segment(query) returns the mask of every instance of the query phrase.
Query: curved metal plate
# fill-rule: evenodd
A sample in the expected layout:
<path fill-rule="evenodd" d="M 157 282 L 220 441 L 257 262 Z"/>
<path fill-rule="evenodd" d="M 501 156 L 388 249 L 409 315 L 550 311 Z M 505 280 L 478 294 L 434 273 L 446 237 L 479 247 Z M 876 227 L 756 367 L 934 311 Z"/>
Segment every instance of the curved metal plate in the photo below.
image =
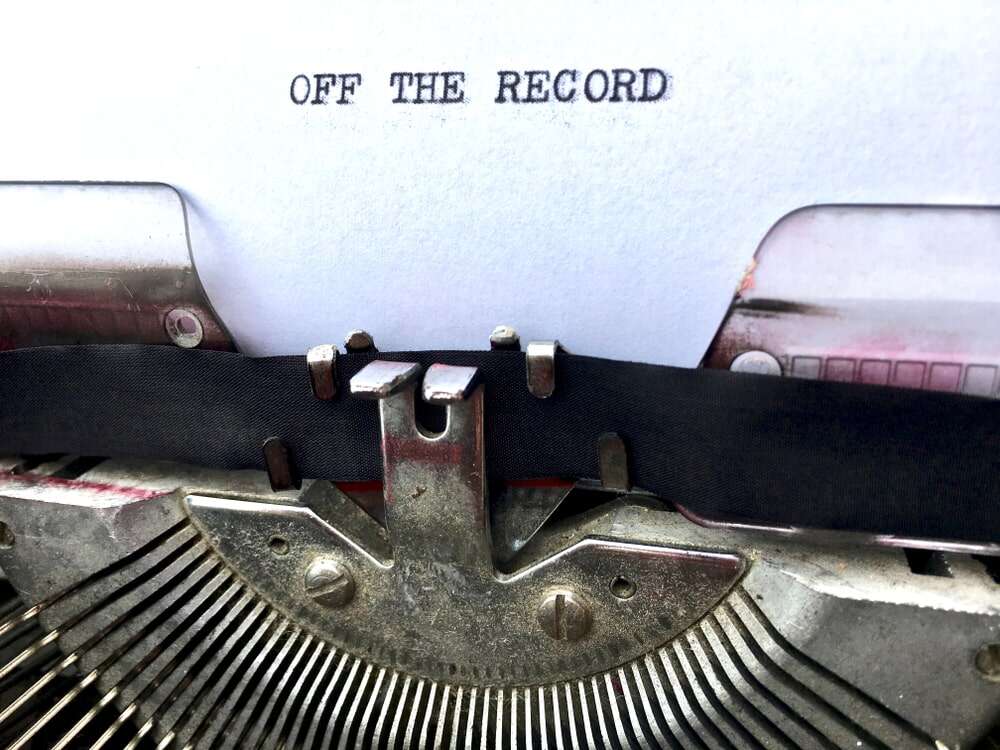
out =
<path fill-rule="evenodd" d="M 364 654 L 381 663 L 438 679 L 450 679 L 476 684 L 536 684 L 605 671 L 635 658 L 687 628 L 727 592 L 743 572 L 743 560 L 738 555 L 588 538 L 512 576 L 488 575 L 476 567 L 410 556 L 388 565 L 306 507 L 193 495 L 185 499 L 191 517 L 223 558 L 271 602 L 319 636 L 356 654 Z M 538 625 L 535 612 L 547 593 L 570 588 L 590 606 L 593 624 L 589 634 L 577 642 L 551 639 Z M 330 609 L 311 600 L 305 585 L 305 572 L 316 558 L 334 559 L 353 571 L 357 589 L 356 599 L 341 609 Z M 610 586 L 618 576 L 636 583 L 636 593 L 628 599 L 617 598 Z M 267 553 L 270 539 L 287 540 L 285 554 Z"/>
<path fill-rule="evenodd" d="M 173 188 L 165 184 L 77 183 L 0 183 L 0 338 L 0 349 L 79 343 L 142 343 L 233 350 L 233 341 L 205 295 L 190 254 L 186 209 L 181 195 Z"/>
<path fill-rule="evenodd" d="M 750 352 L 775 358 L 773 370 L 786 376 L 927 389 L 991 397 L 1000 396 L 1000 329 L 994 324 L 1000 311 L 1000 273 L 995 262 L 996 238 L 1000 233 L 1000 207 L 872 205 L 821 205 L 798 209 L 779 220 L 763 239 L 722 324 L 704 358 L 705 367 L 732 369 L 737 358 Z"/>

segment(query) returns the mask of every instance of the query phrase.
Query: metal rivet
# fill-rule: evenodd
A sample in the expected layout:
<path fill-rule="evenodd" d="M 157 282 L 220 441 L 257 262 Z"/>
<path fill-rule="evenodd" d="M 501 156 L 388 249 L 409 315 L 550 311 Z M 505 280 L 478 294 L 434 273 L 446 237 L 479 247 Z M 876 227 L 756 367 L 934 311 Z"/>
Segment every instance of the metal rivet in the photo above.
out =
<path fill-rule="evenodd" d="M 538 398 L 549 398 L 555 391 L 555 355 L 560 346 L 558 341 L 549 341 L 547 342 L 530 342 L 527 347 L 525 358 L 526 362 L 527 385 L 530 393 Z"/>
<path fill-rule="evenodd" d="M 547 595 L 539 607 L 537 617 L 539 624 L 546 634 L 556 640 L 577 641 L 587 635 L 591 627 L 591 614 L 589 608 L 577 595 L 572 592 L 566 590 L 553 592 Z"/>
<path fill-rule="evenodd" d="M 204 334 L 203 326 L 197 315 L 191 310 L 184 308 L 176 308 L 169 311 L 165 317 L 164 324 L 167 334 L 174 344 L 182 348 L 195 348 L 202 342 Z"/>
<path fill-rule="evenodd" d="M 368 332 L 360 329 L 349 331 L 345 339 L 345 347 L 348 352 L 353 353 L 376 351 L 373 338 Z"/>
<path fill-rule="evenodd" d="M 336 394 L 337 390 L 336 365 L 337 351 L 334 346 L 328 344 L 312 347 L 307 354 L 307 363 L 312 391 L 316 398 L 322 400 L 332 400 Z"/>
<path fill-rule="evenodd" d="M 271 437 L 265 440 L 262 447 L 266 469 L 271 487 L 273 491 L 281 491 L 301 488 L 301 482 L 288 450 L 282 440 L 277 437 Z"/>
<path fill-rule="evenodd" d="M 321 605 L 330 608 L 337 608 L 342 607 L 349 603 L 354 597 L 356 585 L 353 575 L 347 566 L 335 560 L 321 558 L 313 561 L 309 566 L 305 574 L 305 589 L 308 596 Z"/>
<path fill-rule="evenodd" d="M 600 478 L 603 488 L 624 493 L 631 489 L 626 448 L 624 442 L 617 433 L 604 433 L 598 437 Z"/>
<path fill-rule="evenodd" d="M 782 369 L 778 360 L 772 355 L 766 352 L 758 350 L 751 350 L 738 355 L 731 363 L 730 370 L 734 372 L 768 375 L 782 375 Z"/>
<path fill-rule="evenodd" d="M 498 325 L 493 330 L 490 336 L 490 348 L 493 350 L 520 350 L 520 342 L 519 335 L 513 327 L 502 325 Z"/>
<path fill-rule="evenodd" d="M 975 659 L 975 666 L 982 677 L 993 682 L 1000 682 L 1000 643 L 990 643 L 982 646 L 977 653 Z"/>

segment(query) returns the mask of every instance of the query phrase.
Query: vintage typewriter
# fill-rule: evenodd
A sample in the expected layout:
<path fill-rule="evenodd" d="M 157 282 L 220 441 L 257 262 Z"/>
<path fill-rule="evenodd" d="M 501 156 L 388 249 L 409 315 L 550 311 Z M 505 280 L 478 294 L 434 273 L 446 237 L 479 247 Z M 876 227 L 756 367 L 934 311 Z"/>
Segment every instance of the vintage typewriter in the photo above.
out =
<path fill-rule="evenodd" d="M 1000 351 L 995 260 L 1000 211 L 986 208 L 846 205 L 809 207 L 786 216 L 765 236 L 699 369 L 681 370 L 575 356 L 572 341 L 523 342 L 509 325 L 484 333 L 482 352 L 379 352 L 377 331 L 345 330 L 296 357 L 255 359 L 241 355 L 203 289 L 191 259 L 183 199 L 166 185 L 0 185 L 0 206 L 40 220 L 30 236 L 0 230 L 0 520 L 3 611 L 0 620 L 0 742 L 6 748 L 991 748 L 1000 718 L 1000 540 L 996 522 Z M 158 263 L 121 261 L 121 250 L 154 246 Z"/>

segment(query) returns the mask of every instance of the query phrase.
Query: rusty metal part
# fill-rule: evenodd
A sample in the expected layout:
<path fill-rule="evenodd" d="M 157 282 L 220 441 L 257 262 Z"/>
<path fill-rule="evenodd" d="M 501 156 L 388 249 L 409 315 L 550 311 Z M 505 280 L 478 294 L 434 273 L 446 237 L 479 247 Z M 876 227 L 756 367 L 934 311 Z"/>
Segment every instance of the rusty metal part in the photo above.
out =
<path fill-rule="evenodd" d="M 334 346 L 327 344 L 312 347 L 308 350 L 306 358 L 312 392 L 317 399 L 324 400 L 331 400 L 336 396 L 337 388 L 337 376 L 336 372 L 337 350 Z"/>
<path fill-rule="evenodd" d="M 21 214 L 38 217 L 32 229 L 31 246 L 5 246 L 7 236 L 16 239 L 19 233 L 0 232 L 0 349 L 83 343 L 138 343 L 234 350 L 233 340 L 205 296 L 190 254 L 185 204 L 179 194 L 170 186 L 149 184 L 0 183 L 0 215 Z"/>
<path fill-rule="evenodd" d="M 360 329 L 356 329 L 349 332 L 345 338 L 345 347 L 348 352 L 357 353 L 376 351 L 373 337 L 366 331 Z"/>
<path fill-rule="evenodd" d="M 301 487 L 301 482 L 288 449 L 284 442 L 279 437 L 270 437 L 263 442 L 262 449 L 267 472 L 272 490 L 276 491 L 284 491 Z"/>
<path fill-rule="evenodd" d="M 378 399 L 383 451 L 385 538 L 370 516 L 357 508 L 352 520 L 349 501 L 331 486 L 305 492 L 302 507 L 193 495 L 185 500 L 189 514 L 229 564 L 269 593 L 278 606 L 349 651 L 374 654 L 431 679 L 455 679 L 474 684 L 518 685 L 549 682 L 585 671 L 602 670 L 641 654 L 646 643 L 662 642 L 692 622 L 735 583 L 745 567 L 741 557 L 721 549 L 677 548 L 654 541 L 623 542 L 598 532 L 570 543 L 560 532 L 541 540 L 536 533 L 522 549 L 516 569 L 501 574 L 495 567 L 488 519 L 483 450 L 483 386 L 475 387 L 466 398 L 459 398 L 475 374 L 463 373 L 456 388 L 432 386 L 431 393 L 448 390 L 446 429 L 433 436 L 419 428 L 415 417 L 416 371 L 411 364 L 375 361 L 352 378 L 352 392 Z M 293 584 L 318 554 L 349 566 L 362 585 L 353 603 L 332 617 Z M 552 640 L 538 626 L 536 610 L 542 598 L 569 583 L 594 616 L 590 633 L 576 641 Z M 640 592 L 624 606 L 607 585 L 618 575 L 640 581 Z M 290 554 L 280 557 L 259 555 L 260 540 L 276 535 L 290 542 Z M 511 663 L 502 646 L 514 640 L 534 655 L 530 660 Z"/>
<path fill-rule="evenodd" d="M 492 331 L 490 337 L 490 346 L 491 350 L 520 350 L 520 339 L 518 333 L 513 327 L 505 325 L 498 325 Z"/>
<path fill-rule="evenodd" d="M 644 644 L 663 642 L 687 627 L 733 585 L 744 569 L 740 558 L 729 553 L 590 539 L 565 547 L 547 547 L 512 574 L 498 575 L 482 561 L 489 551 L 481 532 L 473 537 L 467 517 L 421 511 L 420 500 L 429 503 L 441 494 L 431 485 L 408 485 L 392 497 L 410 499 L 410 506 L 386 514 L 393 555 L 388 566 L 368 543 L 300 508 L 192 495 L 187 500 L 187 510 L 227 564 L 251 580 L 279 608 L 348 652 L 374 654 L 377 661 L 436 680 L 457 680 L 468 684 L 525 685 L 557 681 L 594 670 L 605 670 L 643 653 Z M 541 596 L 568 581 L 591 603 L 595 623 L 587 638 L 571 643 L 553 641 L 537 627 L 535 608 Z M 365 583 L 352 605 L 331 617 L 327 609 L 315 605 L 297 582 L 318 553 L 348 564 Z M 624 608 L 607 584 L 620 574 L 639 581 L 640 591 Z M 290 552 L 280 557 L 260 555 L 260 544 L 275 536 L 288 540 Z M 502 645 L 515 642 L 532 658 L 512 661 Z M 476 494 L 462 493 L 470 501 Z"/>
<path fill-rule="evenodd" d="M 0 562 L 25 599 L 0 613 L 5 644 L 0 662 L 9 689 L 0 696 L 0 738 L 5 746 L 91 747 L 102 734 L 108 749 L 144 742 L 165 747 L 481 747 L 489 750 L 518 747 L 890 747 L 895 748 L 972 747 L 998 717 L 1000 684 L 984 679 L 975 657 L 984 643 L 993 643 L 1000 614 L 1000 589 L 970 557 L 953 561 L 951 579 L 914 573 L 900 551 L 839 544 L 817 546 L 738 530 L 720 533 L 688 523 L 683 517 L 622 498 L 582 525 L 554 532 L 564 548 L 587 538 L 650 542 L 688 549 L 736 548 L 753 561 L 743 578 L 690 627 L 664 642 L 646 642 L 644 654 L 603 672 L 585 668 L 569 679 L 550 684 L 507 685 L 483 669 L 473 681 L 458 674 L 431 680 L 421 664 L 401 669 L 391 653 L 339 646 L 329 630 L 314 627 L 276 603 L 264 580 L 235 574 L 183 510 L 189 486 L 224 503 L 275 505 L 263 472 L 222 472 L 158 463 L 107 461 L 71 480 L 47 481 L 75 460 L 51 460 L 17 474 L 3 473 L 31 461 L 0 459 L 0 517 L 20 542 L 0 551 Z M 317 481 L 280 506 L 295 513 L 316 506 L 316 494 L 332 499 L 332 486 Z M 511 664 L 537 658 L 530 646 L 511 638 L 501 650 Z M 263 524 L 243 540 L 266 558 L 273 524 Z M 623 570 L 619 575 L 639 584 L 631 600 L 614 597 L 615 606 L 628 607 L 645 595 L 644 581 Z M 329 615 L 346 613 L 364 600 L 368 578 L 360 580 L 354 601 Z M 304 593 L 304 573 L 315 558 L 306 556 L 297 575 Z M 322 518 L 350 516 L 348 502 Z M 415 587 L 409 593 L 428 606 L 435 602 Z M 541 635 L 547 643 L 569 648 L 575 644 Z M 297 554 L 292 535 L 285 560 Z M 533 606 L 527 615 L 539 632 Z"/>
<path fill-rule="evenodd" d="M 535 341 L 529 343 L 526 350 L 526 371 L 528 390 L 534 397 L 542 399 L 551 397 L 555 390 L 556 371 L 555 358 L 560 346 L 559 341 Z"/>

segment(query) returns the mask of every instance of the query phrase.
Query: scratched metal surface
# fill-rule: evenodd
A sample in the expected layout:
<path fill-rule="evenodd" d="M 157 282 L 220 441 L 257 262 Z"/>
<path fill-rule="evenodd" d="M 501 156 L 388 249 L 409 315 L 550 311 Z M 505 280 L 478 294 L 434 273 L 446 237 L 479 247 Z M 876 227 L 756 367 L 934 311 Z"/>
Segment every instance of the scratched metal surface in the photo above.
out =
<path fill-rule="evenodd" d="M 210 349 L 233 350 L 231 337 L 215 313 L 204 292 L 190 254 L 185 204 L 177 192 L 164 184 L 62 184 L 0 183 L 0 349 L 79 343 L 121 343 L 176 344 L 178 336 L 188 336 L 186 343 Z"/>

